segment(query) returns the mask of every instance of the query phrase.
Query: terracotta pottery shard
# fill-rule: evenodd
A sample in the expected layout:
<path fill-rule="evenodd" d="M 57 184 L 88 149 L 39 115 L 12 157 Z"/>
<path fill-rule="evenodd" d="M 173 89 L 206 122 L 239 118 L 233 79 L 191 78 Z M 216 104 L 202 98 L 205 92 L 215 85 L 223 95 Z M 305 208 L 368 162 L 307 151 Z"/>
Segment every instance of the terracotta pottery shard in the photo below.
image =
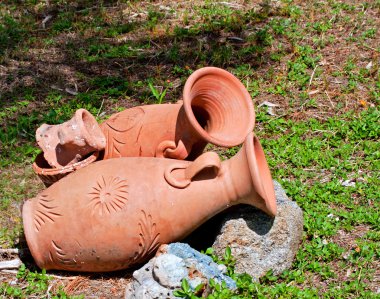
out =
<path fill-rule="evenodd" d="M 36 130 L 36 139 L 38 144 L 44 152 L 44 157 L 51 167 L 59 168 L 79 162 L 89 154 L 93 152 L 102 150 L 105 148 L 106 142 L 105 138 L 95 118 L 85 109 L 78 109 L 71 120 L 59 125 L 50 125 L 44 124 Z"/>

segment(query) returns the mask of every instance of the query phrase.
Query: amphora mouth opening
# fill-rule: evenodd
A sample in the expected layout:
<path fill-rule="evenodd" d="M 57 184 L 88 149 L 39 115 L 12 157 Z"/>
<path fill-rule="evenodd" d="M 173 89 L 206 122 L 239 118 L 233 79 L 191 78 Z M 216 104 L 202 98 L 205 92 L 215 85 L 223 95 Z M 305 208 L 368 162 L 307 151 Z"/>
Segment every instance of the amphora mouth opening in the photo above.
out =
<path fill-rule="evenodd" d="M 190 123 L 200 136 L 208 142 L 223 147 L 231 147 L 242 143 L 247 135 L 254 128 L 255 116 L 251 97 L 242 83 L 232 74 L 224 70 L 213 67 L 205 67 L 194 72 L 187 80 L 184 88 L 183 97 L 184 108 L 188 119 Z"/>
<path fill-rule="evenodd" d="M 265 155 L 259 140 L 252 132 L 248 134 L 243 145 L 243 149 L 247 159 L 252 181 L 253 187 L 258 196 L 263 200 L 255 205 L 263 210 L 268 214 L 275 217 L 277 210 L 276 203 L 276 199 L 272 177 L 269 168 L 268 164 L 266 160 Z"/>

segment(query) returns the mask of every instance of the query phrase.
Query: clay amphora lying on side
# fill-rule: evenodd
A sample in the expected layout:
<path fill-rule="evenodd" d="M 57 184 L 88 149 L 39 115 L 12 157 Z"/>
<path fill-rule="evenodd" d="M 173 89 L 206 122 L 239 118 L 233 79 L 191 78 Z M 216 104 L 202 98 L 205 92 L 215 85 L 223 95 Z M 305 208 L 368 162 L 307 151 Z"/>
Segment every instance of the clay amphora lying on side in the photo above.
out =
<path fill-rule="evenodd" d="M 119 157 L 162 157 L 191 160 L 197 157 L 203 150 L 206 144 L 210 143 L 224 147 L 231 147 L 241 144 L 247 135 L 254 128 L 255 116 L 252 100 L 244 86 L 237 78 L 227 71 L 213 67 L 205 67 L 194 72 L 186 82 L 183 93 L 183 100 L 175 104 L 147 105 L 128 109 L 114 115 L 100 125 L 107 139 L 107 145 L 105 151 L 104 159 Z"/>
<path fill-rule="evenodd" d="M 229 160 L 221 162 L 217 154 L 212 152 L 204 153 L 193 162 L 158 158 L 123 158 L 98 161 L 60 180 L 34 198 L 26 201 L 23 207 L 23 219 L 25 236 L 32 255 L 40 268 L 76 271 L 111 271 L 125 268 L 148 259 L 156 250 L 160 244 L 172 242 L 183 238 L 211 217 L 232 205 L 244 203 L 257 207 L 270 215 L 276 215 L 276 203 L 272 180 L 264 154 L 257 138 L 250 133 L 239 153 Z"/>
<path fill-rule="evenodd" d="M 94 117 L 87 111 L 83 109 L 78 110 L 72 119 L 60 125 L 43 125 L 36 131 L 36 139 L 44 153 L 39 155 L 33 164 L 33 169 L 47 187 L 73 171 L 84 167 L 98 159 L 104 159 L 129 156 L 134 157 L 143 156 L 193 160 L 201 153 L 208 142 L 225 147 L 231 147 L 242 143 L 248 133 L 253 130 L 255 117 L 252 101 L 249 94 L 241 82 L 230 73 L 221 69 L 212 67 L 208 67 L 197 70 L 189 77 L 184 87 L 183 100 L 175 104 L 149 105 L 132 108 L 113 115 L 99 127 Z M 105 151 L 100 153 L 105 147 Z"/>

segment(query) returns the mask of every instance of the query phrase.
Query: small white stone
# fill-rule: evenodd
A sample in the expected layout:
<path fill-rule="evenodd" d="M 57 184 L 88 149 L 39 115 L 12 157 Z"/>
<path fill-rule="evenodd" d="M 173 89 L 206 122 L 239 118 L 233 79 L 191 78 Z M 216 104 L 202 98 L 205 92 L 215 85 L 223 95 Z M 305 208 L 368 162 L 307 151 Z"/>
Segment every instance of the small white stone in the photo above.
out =
<path fill-rule="evenodd" d="M 342 186 L 347 187 L 352 187 L 356 185 L 355 182 L 350 179 L 348 180 L 346 180 L 342 182 Z"/>
<path fill-rule="evenodd" d="M 180 287 L 182 279 L 187 276 L 187 270 L 184 263 L 183 259 L 171 254 L 165 254 L 157 256 L 154 262 L 153 273 L 157 280 L 161 285 L 165 287 L 172 288 Z"/>
<path fill-rule="evenodd" d="M 371 60 L 366 66 L 365 68 L 368 70 L 370 70 L 371 69 L 373 64 Z"/>
<path fill-rule="evenodd" d="M 217 266 L 219 271 L 221 271 L 224 275 L 227 271 L 227 267 L 226 266 L 222 264 L 218 264 L 218 266 Z"/>

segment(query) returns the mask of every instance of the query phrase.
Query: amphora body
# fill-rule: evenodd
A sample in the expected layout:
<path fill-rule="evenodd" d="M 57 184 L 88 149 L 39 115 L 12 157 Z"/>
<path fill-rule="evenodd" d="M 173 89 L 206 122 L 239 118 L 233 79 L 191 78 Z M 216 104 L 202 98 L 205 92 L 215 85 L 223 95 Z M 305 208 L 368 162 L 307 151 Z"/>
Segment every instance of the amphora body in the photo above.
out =
<path fill-rule="evenodd" d="M 180 240 L 214 215 L 232 205 L 243 203 L 254 205 L 272 216 L 276 214 L 275 198 L 271 176 L 261 147 L 257 138 L 251 133 L 247 138 L 240 152 L 229 160 L 221 162 L 216 153 L 210 152 L 202 154 L 193 162 L 168 159 L 150 158 L 130 158 L 110 159 L 96 162 L 62 179 L 23 205 L 24 232 L 31 252 L 39 268 L 77 271 L 111 271 L 126 268 L 134 264 L 143 262 L 151 256 L 161 244 Z"/>
<path fill-rule="evenodd" d="M 102 130 L 107 139 L 107 145 L 105 150 L 104 159 L 119 157 L 162 157 L 178 159 L 194 159 L 201 153 L 208 142 L 223 147 L 231 147 L 241 144 L 247 135 L 254 128 L 255 116 L 252 100 L 248 92 L 240 81 L 229 72 L 215 67 L 205 67 L 194 72 L 186 82 L 183 93 L 183 100 L 175 104 L 149 105 L 132 108 L 113 115 L 101 125 Z"/>

